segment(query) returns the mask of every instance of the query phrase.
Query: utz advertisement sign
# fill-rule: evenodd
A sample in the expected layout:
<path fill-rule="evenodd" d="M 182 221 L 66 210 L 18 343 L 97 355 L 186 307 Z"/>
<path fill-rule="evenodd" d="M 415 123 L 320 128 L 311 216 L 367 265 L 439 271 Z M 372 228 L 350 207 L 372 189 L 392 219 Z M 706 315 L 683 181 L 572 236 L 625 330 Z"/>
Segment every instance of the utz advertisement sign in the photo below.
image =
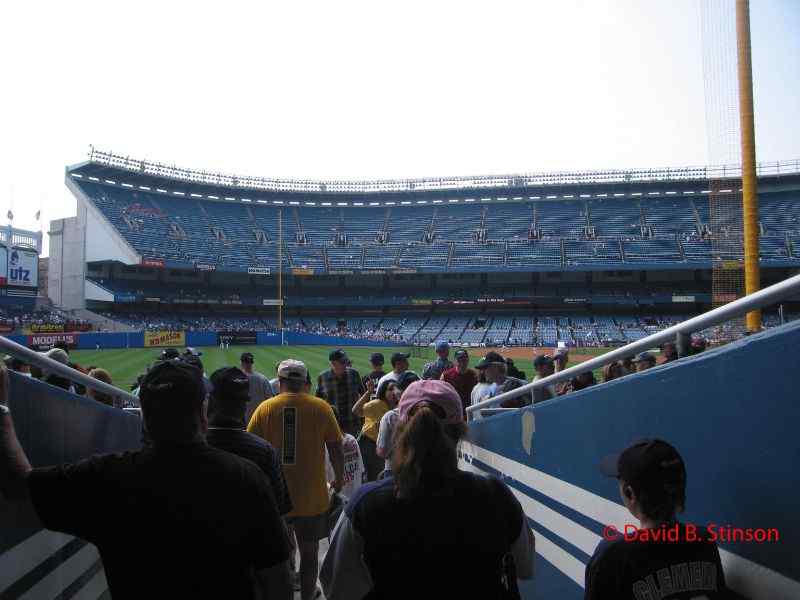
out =
<path fill-rule="evenodd" d="M 181 346 L 185 345 L 185 332 L 163 331 L 151 331 L 144 333 L 144 347 L 158 347 Z"/>
<path fill-rule="evenodd" d="M 54 346 L 57 343 L 62 342 L 66 343 L 68 347 L 73 348 L 77 346 L 77 336 L 72 334 L 42 334 L 40 335 L 32 335 L 28 336 L 28 346 L 35 350 L 47 350 Z"/>
<path fill-rule="evenodd" d="M 0 245 L 0 286 L 6 286 L 8 283 L 8 251 L 7 247 Z"/>
<path fill-rule="evenodd" d="M 38 287 L 38 254 L 34 251 L 12 248 L 8 255 L 8 285 L 34 288 Z"/>

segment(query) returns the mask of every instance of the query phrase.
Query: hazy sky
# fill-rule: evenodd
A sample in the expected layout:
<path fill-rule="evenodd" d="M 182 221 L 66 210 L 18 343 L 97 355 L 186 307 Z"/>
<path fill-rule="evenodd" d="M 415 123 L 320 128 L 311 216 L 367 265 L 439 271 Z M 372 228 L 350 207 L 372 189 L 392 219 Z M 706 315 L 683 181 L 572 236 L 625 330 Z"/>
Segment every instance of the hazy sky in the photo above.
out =
<path fill-rule="evenodd" d="M 166 1 L 78 2 L 15 2 L 4 5 L 1 45 L 3 84 L 0 115 L 0 207 L 2 219 L 12 202 L 16 226 L 35 228 L 34 214 L 42 205 L 43 221 L 75 214 L 75 202 L 62 183 L 64 166 L 85 160 L 89 145 L 132 156 L 203 169 L 267 176 L 352 179 L 529 172 L 583 168 L 699 165 L 708 163 L 699 2 L 695 1 L 566 0 L 506 2 L 431 1 L 379 2 L 170 2 Z M 800 0 L 752 0 L 751 7 L 758 160 L 800 159 Z"/>

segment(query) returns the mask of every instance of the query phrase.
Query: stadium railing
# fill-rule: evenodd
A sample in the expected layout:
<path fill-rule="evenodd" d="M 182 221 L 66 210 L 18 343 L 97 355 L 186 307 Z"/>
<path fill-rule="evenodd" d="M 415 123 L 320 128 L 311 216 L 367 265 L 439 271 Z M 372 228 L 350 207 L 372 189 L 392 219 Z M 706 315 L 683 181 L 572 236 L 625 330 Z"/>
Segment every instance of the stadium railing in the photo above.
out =
<path fill-rule="evenodd" d="M 42 354 L 17 343 L 3 336 L 0 336 L 0 349 L 30 365 L 35 366 L 73 382 L 120 400 L 138 401 L 133 395 L 114 386 L 93 378 L 77 370 L 56 361 Z"/>
<path fill-rule="evenodd" d="M 538 389 L 558 383 L 565 382 L 582 373 L 593 370 L 669 342 L 675 342 L 677 346 L 682 346 L 691 334 L 744 315 L 749 312 L 775 303 L 800 293 L 800 275 L 796 275 L 785 280 L 754 293 L 645 337 L 602 355 L 533 382 L 473 405 L 466 408 L 468 420 L 514 410 L 518 408 L 498 408 L 501 403 L 533 392 Z"/>

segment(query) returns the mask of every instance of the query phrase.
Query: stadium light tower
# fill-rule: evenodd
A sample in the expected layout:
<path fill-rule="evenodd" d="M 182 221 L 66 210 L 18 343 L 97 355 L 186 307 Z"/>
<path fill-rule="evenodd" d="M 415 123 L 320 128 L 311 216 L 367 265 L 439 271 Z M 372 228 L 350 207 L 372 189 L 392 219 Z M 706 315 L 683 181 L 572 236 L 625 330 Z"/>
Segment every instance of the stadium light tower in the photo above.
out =
<path fill-rule="evenodd" d="M 745 280 L 745 294 L 748 295 L 760 290 L 759 242 L 759 212 L 757 191 L 755 141 L 750 28 L 749 9 L 749 0 L 736 0 L 736 11 L 737 51 L 742 173 L 742 190 L 744 242 Z M 747 313 L 746 323 L 748 332 L 758 332 L 761 328 L 761 310 L 755 310 Z"/>

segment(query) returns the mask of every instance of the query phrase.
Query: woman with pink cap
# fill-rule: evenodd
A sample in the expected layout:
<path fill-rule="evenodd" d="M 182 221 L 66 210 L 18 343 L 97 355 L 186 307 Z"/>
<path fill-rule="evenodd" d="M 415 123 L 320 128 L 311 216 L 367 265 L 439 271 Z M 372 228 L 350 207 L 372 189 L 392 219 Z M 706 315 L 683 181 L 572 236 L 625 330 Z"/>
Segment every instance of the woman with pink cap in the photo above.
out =
<path fill-rule="evenodd" d="M 459 470 L 456 445 L 466 430 L 461 399 L 450 383 L 439 380 L 425 380 L 411 384 L 404 392 L 398 405 L 400 426 L 396 435 L 392 461 L 393 477 L 363 486 L 349 502 L 334 530 L 320 576 L 327 600 L 408 598 L 413 596 L 470 599 L 511 598 L 517 581 L 508 581 L 506 567 L 508 556 L 512 556 L 518 579 L 527 579 L 533 576 L 534 538 L 520 504 L 505 484 L 495 478 Z"/>

